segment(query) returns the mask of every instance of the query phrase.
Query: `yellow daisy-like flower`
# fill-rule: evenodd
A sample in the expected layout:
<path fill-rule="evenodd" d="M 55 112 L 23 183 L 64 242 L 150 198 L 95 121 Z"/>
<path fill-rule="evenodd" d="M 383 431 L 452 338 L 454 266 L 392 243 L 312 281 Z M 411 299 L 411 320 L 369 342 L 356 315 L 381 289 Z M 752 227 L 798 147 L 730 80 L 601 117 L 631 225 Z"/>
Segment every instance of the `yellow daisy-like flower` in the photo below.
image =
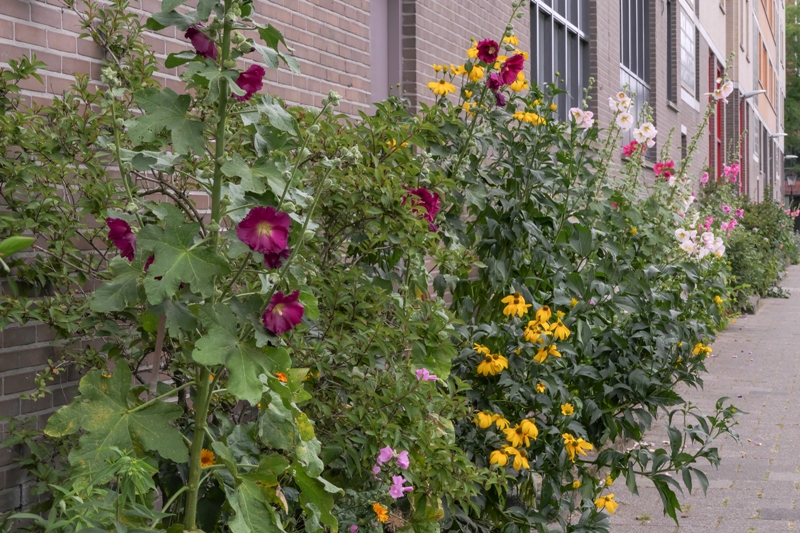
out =
<path fill-rule="evenodd" d="M 451 74 L 459 76 L 464 76 L 468 74 L 464 65 L 461 65 L 457 66 L 451 65 Z"/>
<path fill-rule="evenodd" d="M 492 418 L 498 430 L 504 430 L 510 427 L 510 422 L 499 414 L 493 414 Z"/>
<path fill-rule="evenodd" d="M 474 419 L 475 424 L 482 429 L 485 429 L 491 426 L 493 422 L 492 416 L 484 412 L 479 412 Z"/>
<path fill-rule="evenodd" d="M 474 65 L 469 73 L 469 79 L 474 82 L 480 81 L 484 77 L 485 71 L 484 67 L 476 65 Z"/>
<path fill-rule="evenodd" d="M 472 113 L 474 112 L 470 110 L 470 108 L 475 105 L 468 102 L 464 102 L 462 105 L 462 109 L 467 113 Z"/>
<path fill-rule="evenodd" d="M 680 348 L 683 346 L 683 342 L 681 341 L 680 340 L 677 344 L 677 347 Z"/>
<path fill-rule="evenodd" d="M 513 428 L 508 428 L 504 430 L 507 441 L 515 448 L 523 446 L 527 447 L 530 446 L 530 439 L 535 440 L 538 436 L 538 430 L 533 422 L 529 420 L 524 420 L 522 423 L 518 424 Z"/>
<path fill-rule="evenodd" d="M 572 416 L 574 413 L 574 408 L 572 404 L 570 403 L 565 403 L 561 405 L 561 411 L 563 416 Z"/>
<path fill-rule="evenodd" d="M 387 522 L 389 517 L 388 514 L 388 509 L 379 503 L 375 502 L 372 507 L 376 515 L 379 522 L 383 523 Z"/>
<path fill-rule="evenodd" d="M 614 500 L 614 494 L 607 494 L 609 495 L 599 497 L 594 503 L 599 511 L 606 509 L 610 514 L 614 514 L 618 506 L 618 505 Z"/>
<path fill-rule="evenodd" d="M 535 107 L 539 107 L 537 106 L 541 105 L 541 100 L 537 99 L 535 101 L 534 99 L 533 106 Z"/>
<path fill-rule="evenodd" d="M 514 54 L 521 54 L 523 57 L 525 61 L 528 61 L 529 60 L 529 56 L 528 52 L 519 50 L 520 49 L 515 49 L 514 52 Z"/>
<path fill-rule="evenodd" d="M 579 302 L 576 298 L 571 298 L 570 305 L 573 307 L 577 306 Z"/>
<path fill-rule="evenodd" d="M 465 89 L 463 92 L 464 93 L 464 97 L 467 99 L 471 98 L 473 96 L 473 92 Z"/>
<path fill-rule="evenodd" d="M 508 360 L 504 356 L 497 354 L 486 355 L 485 359 L 478 365 L 477 370 L 478 373 L 484 376 L 494 375 L 499 373 L 504 369 L 508 369 Z"/>
<path fill-rule="evenodd" d="M 548 356 L 549 355 L 556 357 L 562 357 L 561 353 L 557 349 L 555 345 L 551 345 L 540 348 L 533 360 L 538 363 L 544 363 Z"/>
<path fill-rule="evenodd" d="M 479 353 L 480 353 L 487 356 L 490 355 L 490 349 L 487 347 L 483 345 L 475 343 L 473 347 L 473 349 Z"/>
<path fill-rule="evenodd" d="M 511 35 L 503 38 L 503 42 L 509 43 L 513 46 L 518 46 L 519 44 L 519 40 L 516 35 Z"/>
<path fill-rule="evenodd" d="M 524 73 L 520 72 L 518 75 L 517 80 L 508 86 L 513 92 L 520 92 L 529 88 L 527 81 L 525 80 Z"/>
<path fill-rule="evenodd" d="M 573 480 L 572 487 L 573 489 L 577 489 L 580 488 L 581 484 L 581 481 L 579 480 L 575 480 L 574 482 Z"/>
<path fill-rule="evenodd" d="M 215 464 L 215 454 L 210 450 L 203 448 L 200 455 L 200 463 L 201 467 L 205 468 L 211 466 Z"/>
<path fill-rule="evenodd" d="M 515 470 L 519 470 L 523 468 L 526 469 L 530 469 L 529 463 L 527 459 L 527 452 L 524 450 L 518 450 L 518 453 L 514 455 L 513 467 Z"/>
<path fill-rule="evenodd" d="M 523 419 L 519 425 L 523 432 L 533 439 L 535 440 L 538 436 L 539 432 L 536 426 L 534 421 L 529 419 Z"/>
<path fill-rule="evenodd" d="M 721 304 L 723 301 L 723 299 L 718 295 L 714 297 L 714 300 L 717 304 Z"/>
<path fill-rule="evenodd" d="M 605 486 L 608 487 L 612 486 L 614 481 L 611 475 L 607 475 L 605 479 Z"/>
<path fill-rule="evenodd" d="M 478 53 L 477 44 L 474 44 L 471 48 L 467 49 L 466 54 L 470 59 L 475 59 L 478 57 Z"/>
<path fill-rule="evenodd" d="M 702 354 L 707 355 L 711 353 L 713 349 L 709 346 L 705 345 L 702 343 L 697 343 L 694 348 L 692 353 L 696 356 L 702 353 Z"/>
<path fill-rule="evenodd" d="M 575 439 L 573 435 L 566 433 L 561 435 L 562 437 L 568 457 L 575 463 L 576 454 L 587 456 L 586 451 L 594 449 L 592 444 L 588 443 L 582 438 Z"/>
<path fill-rule="evenodd" d="M 454 93 L 456 91 L 456 87 L 451 83 L 448 82 L 444 79 L 440 79 L 442 80 L 427 83 L 428 88 L 432 90 L 435 95 L 445 96 L 450 93 Z"/>
<path fill-rule="evenodd" d="M 545 305 L 536 311 L 535 317 L 538 321 L 543 323 L 549 321 L 552 315 L 552 313 L 549 307 Z"/>
<path fill-rule="evenodd" d="M 632 235 L 636 235 L 638 232 L 637 228 L 636 227 L 632 227 L 630 230 L 630 232 Z"/>
<path fill-rule="evenodd" d="M 546 387 L 544 383 L 540 382 L 539 381 L 536 385 L 536 391 L 539 393 L 543 393 L 546 391 Z"/>
<path fill-rule="evenodd" d="M 553 336 L 557 339 L 562 341 L 567 339 L 570 334 L 570 330 L 559 320 L 555 326 L 553 330 Z"/>
<path fill-rule="evenodd" d="M 446 67 L 442 65 L 434 64 L 433 63 L 432 67 L 434 71 L 438 73 L 442 71 L 444 69 L 446 69 Z"/>
<path fill-rule="evenodd" d="M 503 315 L 510 316 L 516 315 L 522 317 L 533 304 L 526 304 L 524 297 L 521 296 L 519 292 L 516 292 L 507 296 L 501 300 L 501 302 L 507 304 L 503 311 Z"/>
<path fill-rule="evenodd" d="M 497 464 L 500 466 L 505 466 L 508 462 L 508 456 L 500 450 L 494 450 L 490 455 L 490 464 Z"/>
<path fill-rule="evenodd" d="M 550 106 L 550 110 L 554 112 L 555 111 L 557 110 L 557 104 L 553 103 Z"/>

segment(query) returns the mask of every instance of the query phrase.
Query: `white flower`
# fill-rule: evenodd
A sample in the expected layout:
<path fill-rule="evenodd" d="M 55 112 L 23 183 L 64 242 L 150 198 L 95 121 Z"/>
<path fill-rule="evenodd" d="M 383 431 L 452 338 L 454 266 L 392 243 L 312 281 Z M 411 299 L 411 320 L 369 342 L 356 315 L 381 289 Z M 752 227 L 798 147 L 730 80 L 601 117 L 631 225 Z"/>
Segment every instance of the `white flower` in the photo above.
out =
<path fill-rule="evenodd" d="M 575 121 L 575 122 L 580 123 L 584 120 L 584 112 L 580 108 L 574 107 L 569 110 L 570 114 Z"/>
<path fill-rule="evenodd" d="M 577 217 L 573 216 L 571 216 L 567 219 L 570 223 L 574 224 L 578 224 L 580 221 Z"/>
<path fill-rule="evenodd" d="M 695 243 L 690 240 L 686 240 L 681 243 L 680 248 L 688 254 L 690 254 L 694 253 L 695 249 Z"/>
<path fill-rule="evenodd" d="M 641 125 L 640 129 L 646 138 L 650 139 L 654 139 L 657 134 L 657 131 L 653 124 L 649 122 L 646 122 Z"/>
<path fill-rule="evenodd" d="M 635 128 L 632 133 L 635 140 L 639 143 L 646 143 L 648 140 L 648 138 L 640 128 Z"/>
<path fill-rule="evenodd" d="M 646 144 L 648 148 L 652 148 L 655 144 L 655 141 L 652 139 L 647 139 Z"/>
<path fill-rule="evenodd" d="M 721 246 L 721 247 L 717 249 L 714 253 L 720 258 L 724 255 L 725 251 L 725 246 Z"/>
<path fill-rule="evenodd" d="M 618 109 L 621 111 L 627 111 L 631 108 L 632 104 L 632 100 L 628 97 L 627 97 L 620 99 L 620 100 L 618 104 Z"/>
<path fill-rule="evenodd" d="M 689 239 L 693 240 L 694 241 L 696 239 L 697 235 L 698 232 L 695 230 L 690 230 L 692 231 L 688 231 Z"/>
<path fill-rule="evenodd" d="M 669 186 L 674 186 L 676 182 L 677 178 L 677 176 L 673 174 L 668 178 L 667 182 Z"/>
<path fill-rule="evenodd" d="M 613 112 L 619 110 L 618 103 L 614 98 L 610 97 L 609 98 L 609 106 Z"/>
<path fill-rule="evenodd" d="M 684 229 L 682 228 L 678 228 L 680 229 L 675 230 L 674 234 L 676 239 L 681 242 L 689 240 L 689 236 L 688 232 Z"/>
<path fill-rule="evenodd" d="M 724 83 L 721 88 L 723 97 L 727 98 L 730 94 L 732 94 L 734 88 L 733 85 L 732 81 L 729 80 Z"/>
<path fill-rule="evenodd" d="M 583 119 L 580 125 L 580 127 L 584 129 L 588 129 L 592 127 L 594 123 L 593 112 L 587 110 L 584 114 Z"/>
<path fill-rule="evenodd" d="M 701 239 L 703 243 L 706 247 L 711 246 L 713 245 L 714 241 L 715 238 L 713 233 L 711 232 L 705 232 L 701 235 Z"/>
<path fill-rule="evenodd" d="M 724 248 L 724 243 L 722 238 L 717 236 L 714 240 L 713 244 L 712 251 L 716 251 L 720 249 L 720 248 Z"/>
<path fill-rule="evenodd" d="M 707 248 L 704 247 L 699 249 L 698 254 L 698 259 L 702 259 L 712 252 Z"/>
<path fill-rule="evenodd" d="M 616 119 L 616 123 L 622 130 L 626 131 L 630 130 L 633 125 L 634 121 L 633 115 L 627 112 L 623 112 L 618 115 Z"/>
<path fill-rule="evenodd" d="M 621 91 L 616 94 L 616 96 L 617 100 L 621 101 L 625 99 L 628 99 L 628 95 L 623 91 Z"/>
<path fill-rule="evenodd" d="M 685 301 L 689 300 L 688 299 L 688 293 L 686 290 L 682 290 L 680 294 L 680 298 Z"/>

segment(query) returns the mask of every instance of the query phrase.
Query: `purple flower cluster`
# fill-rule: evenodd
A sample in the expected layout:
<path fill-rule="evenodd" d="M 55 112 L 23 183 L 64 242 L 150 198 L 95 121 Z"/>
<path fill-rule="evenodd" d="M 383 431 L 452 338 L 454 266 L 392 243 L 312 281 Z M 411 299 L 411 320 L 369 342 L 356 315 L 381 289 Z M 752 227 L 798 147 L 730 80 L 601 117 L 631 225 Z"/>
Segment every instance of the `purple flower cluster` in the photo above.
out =
<path fill-rule="evenodd" d="M 373 472 L 376 476 L 382 471 L 381 466 L 395 460 L 398 467 L 403 470 L 407 470 L 410 465 L 409 451 L 405 450 L 398 452 L 387 446 L 379 450 L 379 454 L 373 467 Z M 394 475 L 392 478 L 392 483 L 389 489 L 389 494 L 392 498 L 397 499 L 401 498 L 405 493 L 413 490 L 413 486 L 404 486 L 408 482 L 403 475 Z"/>

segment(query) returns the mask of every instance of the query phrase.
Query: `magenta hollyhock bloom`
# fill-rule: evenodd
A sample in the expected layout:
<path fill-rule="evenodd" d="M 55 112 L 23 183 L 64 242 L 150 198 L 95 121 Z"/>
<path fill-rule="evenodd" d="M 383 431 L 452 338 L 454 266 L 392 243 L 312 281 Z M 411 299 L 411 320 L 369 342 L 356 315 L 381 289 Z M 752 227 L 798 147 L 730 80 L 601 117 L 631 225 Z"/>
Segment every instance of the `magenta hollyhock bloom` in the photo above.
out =
<path fill-rule="evenodd" d="M 509 85 L 513 83 L 517 80 L 517 75 L 524 69 L 524 56 L 521 54 L 515 54 L 505 61 L 501 66 L 500 75 L 502 81 L 504 85 Z"/>
<path fill-rule="evenodd" d="M 744 209 L 737 209 L 735 212 L 735 216 L 741 219 L 743 219 L 744 211 Z"/>
<path fill-rule="evenodd" d="M 404 484 L 408 481 L 402 476 L 392 476 L 392 485 L 389 490 L 389 493 L 392 498 L 397 499 L 403 497 L 404 493 L 409 492 L 413 490 L 412 486 L 405 487 Z"/>
<path fill-rule="evenodd" d="M 386 447 L 379 450 L 379 455 L 376 461 L 378 465 L 381 465 L 387 463 L 395 457 L 395 452 L 390 446 L 386 446 Z"/>
<path fill-rule="evenodd" d="M 631 157 L 635 152 L 637 148 L 639 143 L 635 140 L 634 140 L 622 148 L 623 155 L 627 157 Z"/>
<path fill-rule="evenodd" d="M 499 107 L 504 107 L 507 103 L 507 101 L 505 97 L 502 93 L 498 91 L 499 92 L 495 92 L 496 102 L 496 106 Z"/>
<path fill-rule="evenodd" d="M 706 172 L 701 176 L 700 180 L 700 183 L 703 184 L 707 183 L 709 180 L 709 176 L 708 172 Z"/>
<path fill-rule="evenodd" d="M 218 51 L 215 43 L 195 27 L 190 27 L 185 34 L 185 38 L 189 39 L 194 47 L 197 54 L 204 57 L 216 60 L 218 56 Z"/>
<path fill-rule="evenodd" d="M 435 381 L 438 379 L 436 375 L 432 374 L 425 368 L 421 368 L 416 371 L 416 376 L 419 381 L 425 380 L 426 381 Z"/>
<path fill-rule="evenodd" d="M 256 252 L 265 254 L 269 253 L 280 254 L 287 248 L 291 220 L 288 214 L 276 210 L 271 207 L 256 207 L 250 210 L 245 217 L 238 225 L 236 230 L 238 238 Z"/>
<path fill-rule="evenodd" d="M 502 79 L 498 73 L 492 73 L 489 77 L 486 82 L 487 87 L 494 92 L 498 91 L 503 84 Z"/>
<path fill-rule="evenodd" d="M 477 43 L 478 59 L 486 63 L 494 63 L 497 59 L 499 51 L 498 43 L 495 41 L 490 39 L 486 39 Z"/>
<path fill-rule="evenodd" d="M 276 335 L 280 335 L 293 329 L 296 325 L 300 323 L 304 314 L 304 307 L 299 301 L 299 290 L 295 290 L 287 296 L 279 290 L 273 295 L 267 308 L 262 315 L 262 322 L 266 329 Z"/>
<path fill-rule="evenodd" d="M 400 468 L 404 470 L 408 469 L 410 464 L 409 455 L 408 451 L 404 450 L 399 453 L 397 457 L 397 463 Z"/>
<path fill-rule="evenodd" d="M 132 261 L 136 250 L 136 237 L 133 233 L 129 224 L 125 220 L 114 218 L 106 218 L 106 223 L 109 229 L 109 233 L 108 237 L 120 251 L 120 256 Z"/>
<path fill-rule="evenodd" d="M 412 207 L 412 212 L 418 213 L 420 208 L 425 210 L 423 217 L 429 224 L 429 230 L 435 232 L 438 228 L 432 223 L 440 209 L 441 200 L 439 194 L 434 192 L 433 193 L 422 187 L 415 189 L 409 189 L 409 194 L 417 198 L 411 199 Z M 403 203 L 406 203 L 404 198 Z"/>
<path fill-rule="evenodd" d="M 241 73 L 235 82 L 247 94 L 240 96 L 233 93 L 233 97 L 238 101 L 243 102 L 249 100 L 254 94 L 262 89 L 263 85 L 263 78 L 266 72 L 260 65 L 251 65 L 246 71 Z"/>
<path fill-rule="evenodd" d="M 276 253 L 268 252 L 264 254 L 264 262 L 266 267 L 271 270 L 281 267 L 283 263 L 283 259 L 287 259 L 290 255 L 290 250 L 287 246 L 283 251 Z"/>

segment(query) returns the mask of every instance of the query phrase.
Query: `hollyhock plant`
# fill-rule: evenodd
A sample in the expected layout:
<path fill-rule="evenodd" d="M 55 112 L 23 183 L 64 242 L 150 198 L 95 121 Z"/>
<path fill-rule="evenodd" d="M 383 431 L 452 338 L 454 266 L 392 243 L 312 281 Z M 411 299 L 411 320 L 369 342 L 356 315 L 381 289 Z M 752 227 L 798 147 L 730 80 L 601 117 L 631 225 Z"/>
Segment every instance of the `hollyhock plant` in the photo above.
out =
<path fill-rule="evenodd" d="M 240 73 L 239 77 L 235 81 L 236 85 L 246 92 L 244 95 L 239 95 L 233 94 L 233 97 L 240 102 L 248 101 L 254 94 L 262 89 L 263 85 L 263 78 L 266 72 L 260 65 L 252 65 L 244 72 Z"/>
<path fill-rule="evenodd" d="M 262 315 L 262 322 L 265 328 L 275 335 L 280 335 L 293 329 L 301 322 L 305 311 L 304 306 L 299 301 L 299 290 L 295 290 L 287 296 L 279 290 L 271 297 L 269 305 Z"/>
<path fill-rule="evenodd" d="M 502 79 L 499 74 L 495 72 L 490 75 L 486 82 L 487 87 L 493 91 L 498 91 L 503 84 Z"/>
<path fill-rule="evenodd" d="M 627 157 L 631 157 L 635 153 L 638 148 L 639 144 L 637 140 L 632 140 L 631 142 L 623 147 L 622 150 L 623 155 Z"/>
<path fill-rule="evenodd" d="M 147 272 L 150 266 L 151 266 L 155 259 L 155 257 L 154 255 L 150 255 L 146 261 L 144 267 L 144 271 Z"/>
<path fill-rule="evenodd" d="M 405 487 L 404 485 L 407 481 L 403 476 L 392 476 L 392 485 L 389 490 L 389 493 L 392 498 L 397 499 L 401 498 L 405 493 L 413 490 L 412 486 Z"/>
<path fill-rule="evenodd" d="M 700 179 L 700 183 L 703 184 L 709 183 L 708 182 L 709 180 L 709 176 L 708 172 L 704 172 Z"/>
<path fill-rule="evenodd" d="M 419 381 L 435 381 L 438 379 L 436 375 L 431 373 L 425 368 L 421 368 L 416 371 L 416 376 Z"/>
<path fill-rule="evenodd" d="M 502 64 L 500 72 L 500 77 L 504 85 L 509 85 L 515 82 L 519 73 L 524 69 L 524 56 L 521 54 L 515 54 L 508 59 Z"/>
<path fill-rule="evenodd" d="M 429 224 L 429 231 L 436 231 L 437 227 L 432 223 L 440 209 L 441 201 L 438 193 L 428 191 L 426 188 L 421 187 L 416 189 L 409 189 L 409 195 L 416 197 L 411 199 L 412 211 L 419 214 L 419 208 L 425 209 L 422 216 Z"/>
<path fill-rule="evenodd" d="M 381 465 L 387 463 L 395 457 L 395 452 L 389 445 L 379 450 L 379 454 L 376 461 L 378 465 Z"/>
<path fill-rule="evenodd" d="M 264 264 L 268 269 L 273 270 L 281 267 L 283 263 L 283 259 L 287 259 L 290 255 L 290 248 L 287 247 L 280 252 L 275 253 L 269 252 L 264 253 Z"/>
<path fill-rule="evenodd" d="M 214 60 L 218 59 L 218 52 L 216 44 L 203 33 L 195 27 L 190 27 L 185 34 L 185 38 L 189 39 L 194 47 L 197 54 L 201 56 Z"/>
<path fill-rule="evenodd" d="M 278 211 L 271 206 L 267 207 L 256 207 L 250 210 L 245 217 L 238 225 L 236 231 L 238 238 L 254 251 L 265 254 L 280 254 L 286 250 L 288 242 L 289 230 L 291 220 L 288 214 Z"/>
<path fill-rule="evenodd" d="M 663 175 L 666 179 L 673 175 L 672 174 L 674 170 L 674 160 L 668 160 L 664 162 L 659 162 L 655 163 L 654 168 L 655 175 L 659 176 Z"/>
<path fill-rule="evenodd" d="M 400 468 L 404 470 L 408 469 L 410 465 L 409 452 L 406 450 L 400 452 L 397 456 L 397 463 Z"/>
<path fill-rule="evenodd" d="M 744 209 L 737 209 L 735 212 L 735 216 L 739 218 L 739 219 L 743 219 L 744 213 Z"/>
<path fill-rule="evenodd" d="M 726 205 L 722 205 L 721 208 L 722 211 L 727 214 L 727 213 L 731 213 L 732 209 L 730 206 Z"/>
<path fill-rule="evenodd" d="M 132 261 L 136 250 L 136 236 L 132 231 L 130 225 L 124 220 L 116 218 L 106 218 L 106 223 L 109 229 L 108 237 L 120 251 L 120 256 Z"/>
<path fill-rule="evenodd" d="M 499 91 L 495 93 L 496 102 L 496 106 L 499 107 L 504 107 L 507 103 L 505 96 Z"/>
<path fill-rule="evenodd" d="M 490 39 L 486 39 L 477 43 L 477 57 L 479 60 L 489 64 L 493 63 L 497 60 L 499 49 L 498 43 L 495 41 Z"/>

